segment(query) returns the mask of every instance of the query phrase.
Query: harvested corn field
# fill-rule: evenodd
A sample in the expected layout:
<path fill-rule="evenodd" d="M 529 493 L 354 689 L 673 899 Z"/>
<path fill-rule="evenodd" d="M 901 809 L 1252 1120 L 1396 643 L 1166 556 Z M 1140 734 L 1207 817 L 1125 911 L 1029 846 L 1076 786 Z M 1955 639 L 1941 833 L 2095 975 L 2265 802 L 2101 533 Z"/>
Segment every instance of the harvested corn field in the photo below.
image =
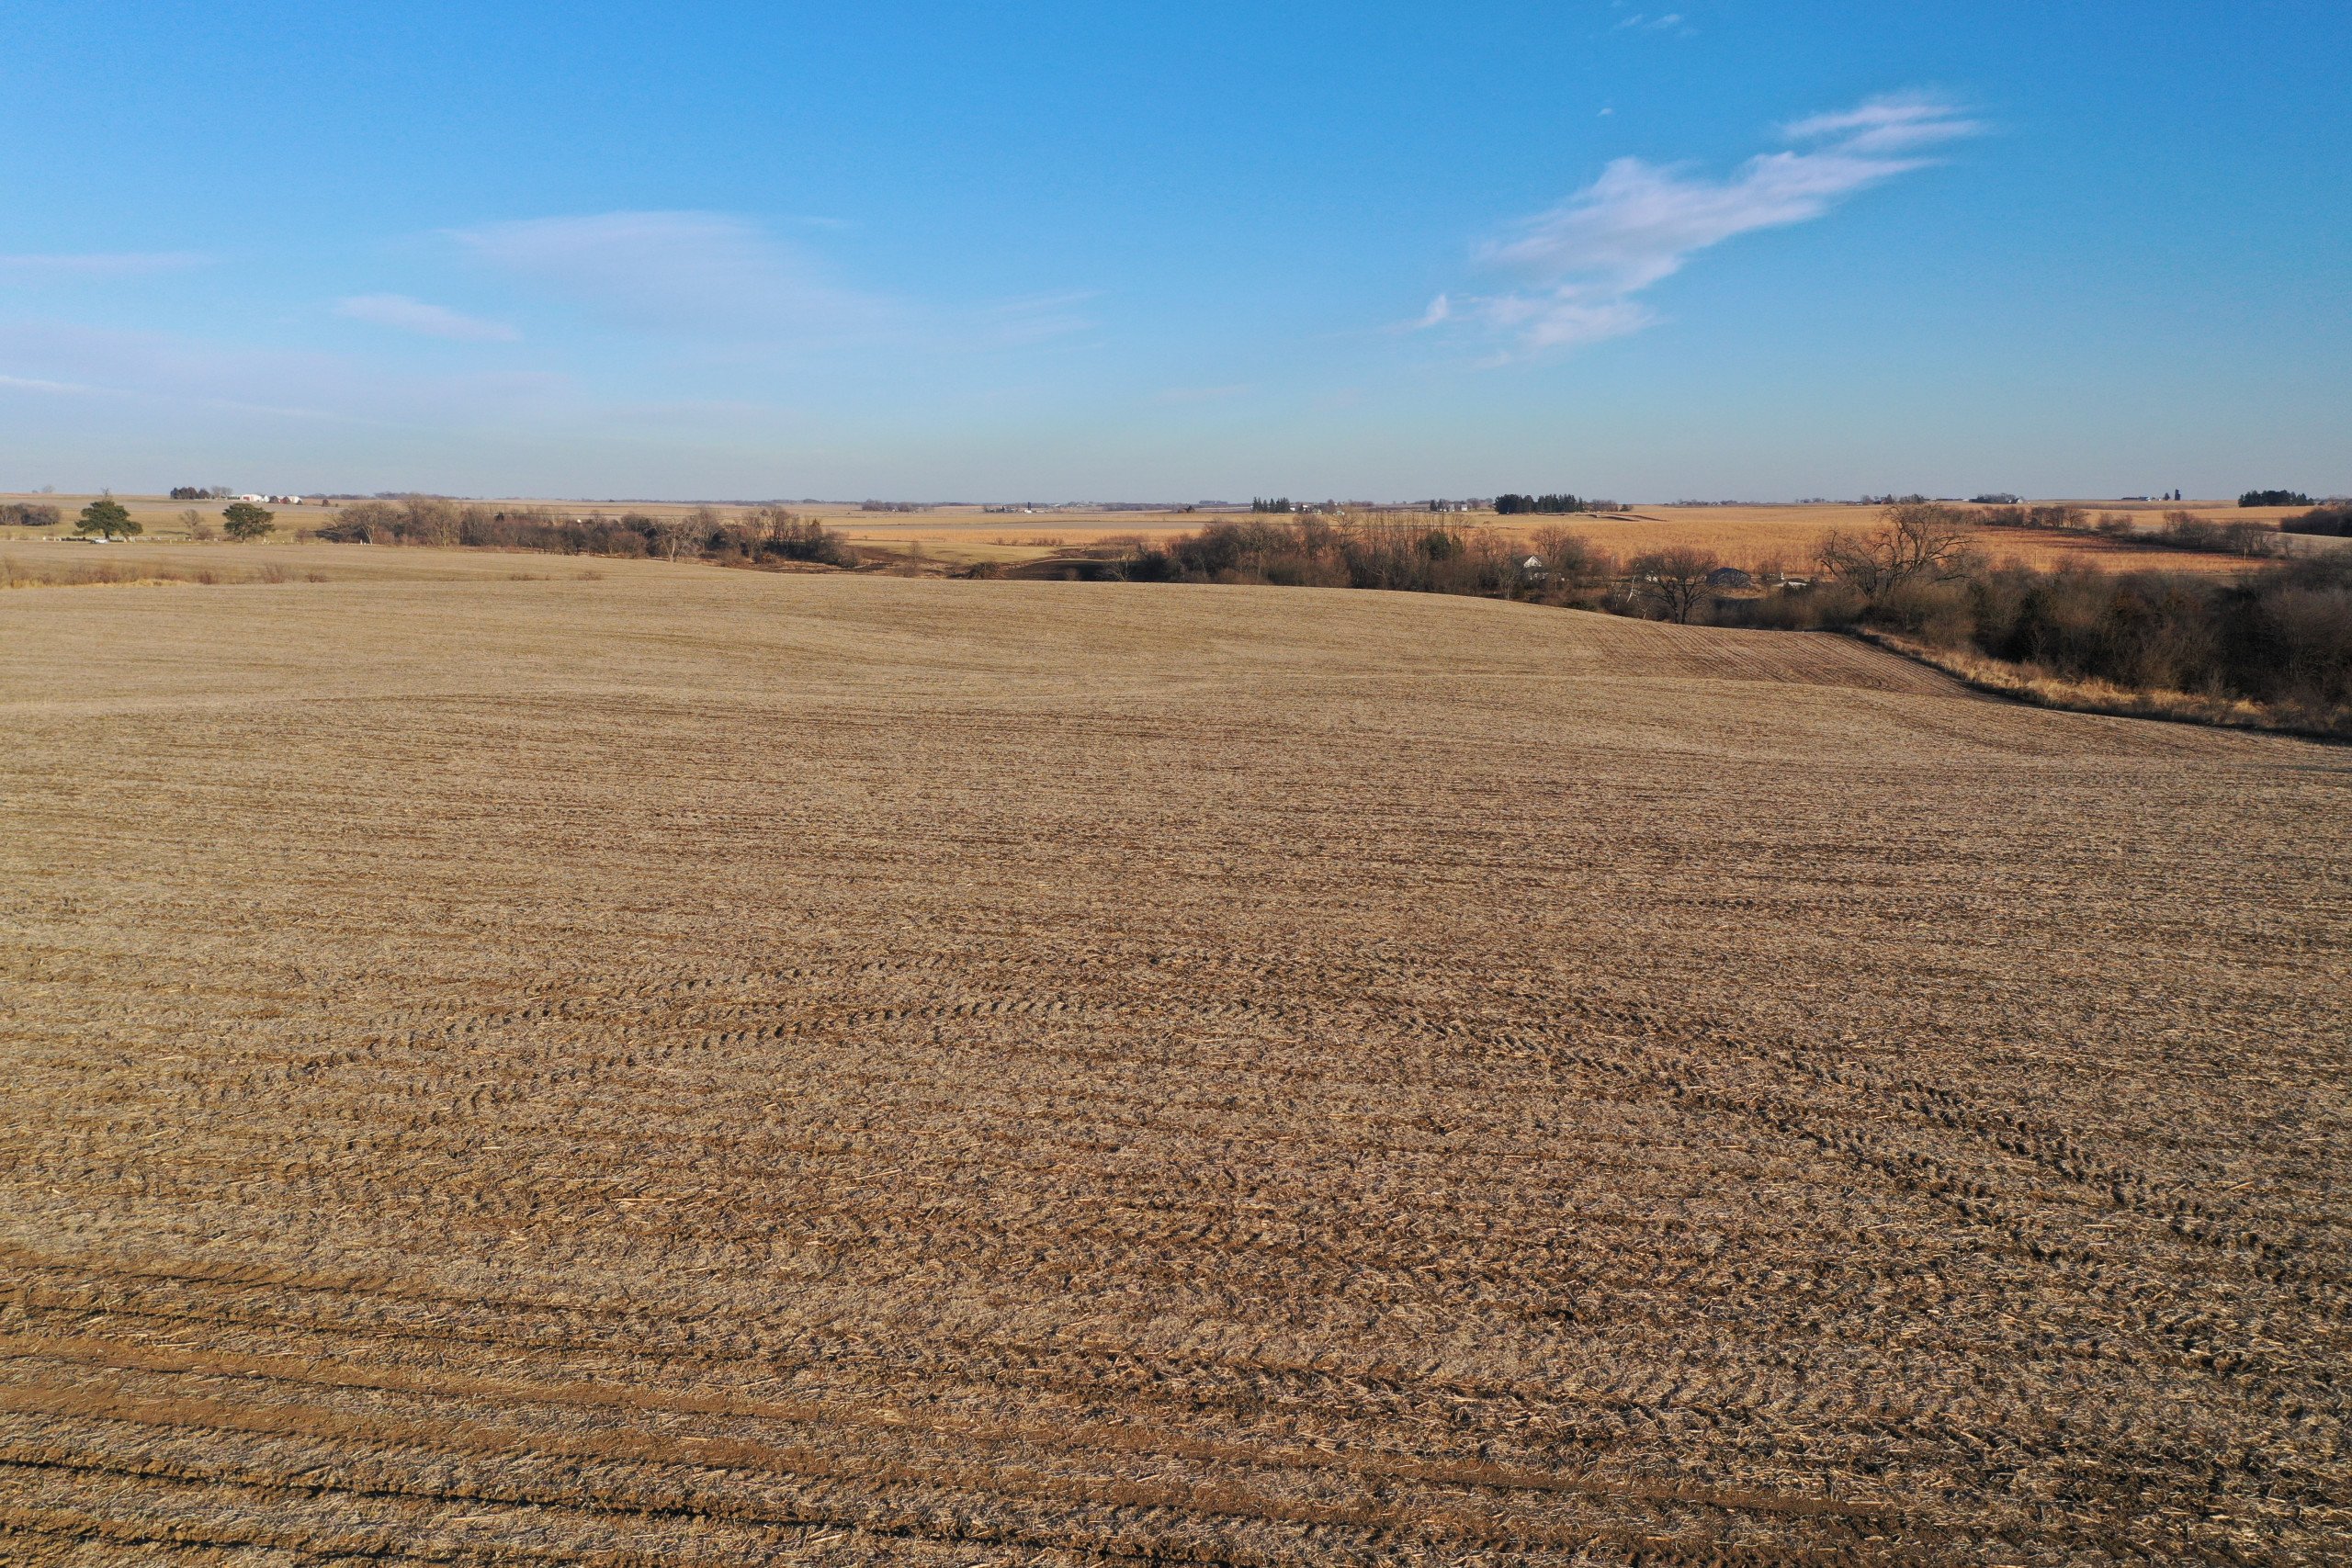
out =
<path fill-rule="evenodd" d="M 1484 601 L 1300 591 L 789 577 L 617 561 L 594 577 L 19 591 L 0 606 L 0 1559 L 25 1563 L 2324 1563 L 2352 1553 L 2345 1367 L 2352 1362 L 2350 752 L 2297 741 L 2006 706 L 1868 647 L 1826 637 L 1689 629 Z"/>

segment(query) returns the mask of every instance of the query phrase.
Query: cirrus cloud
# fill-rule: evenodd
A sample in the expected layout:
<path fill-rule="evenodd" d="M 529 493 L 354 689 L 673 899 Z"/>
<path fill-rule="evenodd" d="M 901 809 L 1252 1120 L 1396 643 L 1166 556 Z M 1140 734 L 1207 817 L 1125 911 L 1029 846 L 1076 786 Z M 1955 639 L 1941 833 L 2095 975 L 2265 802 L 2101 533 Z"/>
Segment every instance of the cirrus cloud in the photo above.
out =
<path fill-rule="evenodd" d="M 1658 165 L 1633 156 L 1611 161 L 1594 182 L 1558 206 L 1521 222 L 1508 236 L 1480 246 L 1476 258 L 1486 268 L 1521 278 L 1519 290 L 1456 299 L 1442 294 L 1416 327 L 1470 322 L 1507 340 L 1506 357 L 1559 350 L 1639 332 L 1659 319 L 1637 295 L 1679 271 L 1693 254 L 1740 234 L 1803 222 L 1823 216 L 1849 197 L 1934 162 L 1922 150 L 1984 131 L 1984 127 L 1945 100 L 1919 93 L 1875 97 L 1851 109 L 1802 118 L 1782 129 L 1791 149 L 1753 156 L 1727 179 L 1708 178 L 1685 164 Z"/>
<path fill-rule="evenodd" d="M 465 342 L 514 342 L 520 338 L 519 331 L 505 323 L 476 317 L 398 294 L 374 294 L 343 299 L 334 309 L 337 316 L 418 334 Z"/>
<path fill-rule="evenodd" d="M 809 246 L 781 238 L 750 220 L 718 211 L 631 211 L 501 221 L 449 233 L 475 259 L 552 297 L 566 300 L 605 325 L 736 355 L 876 348 L 933 354 L 1012 349 L 1085 333 L 1094 324 L 1081 307 L 1096 295 L 1088 289 L 948 306 L 863 290 L 837 281 L 833 269 Z"/>
<path fill-rule="evenodd" d="M 502 221 L 455 232 L 457 242 L 479 259 L 567 298 L 619 325 L 657 333 L 733 340 L 830 339 L 867 335 L 898 322 L 905 312 L 894 301 L 837 286 L 808 252 L 728 214 L 695 211 L 618 211 L 600 214 Z"/>

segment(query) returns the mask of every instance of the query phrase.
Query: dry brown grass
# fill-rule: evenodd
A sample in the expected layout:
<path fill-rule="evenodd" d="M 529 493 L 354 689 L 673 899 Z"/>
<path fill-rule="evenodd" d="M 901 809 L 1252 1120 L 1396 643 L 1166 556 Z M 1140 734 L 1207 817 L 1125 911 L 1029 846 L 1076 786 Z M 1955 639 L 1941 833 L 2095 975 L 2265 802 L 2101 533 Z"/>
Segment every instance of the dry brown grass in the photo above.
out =
<path fill-rule="evenodd" d="M 0 608 L 0 1559 L 30 1563 L 1635 1563 L 2327 1562 L 2352 1543 L 2343 1366 L 2352 1350 L 2352 852 L 2335 831 L 2352 766 L 2342 749 L 2009 705 L 1849 638 L 1712 631 L 1426 595 L 775 575 L 603 560 L 590 576 L 511 581 L 512 556 L 353 550 L 443 581 L 338 580 L 299 592 L 27 590 Z"/>
<path fill-rule="evenodd" d="M 288 582 L 297 578 L 277 560 L 224 562 L 218 565 L 183 565 L 158 558 L 153 551 L 75 546 L 23 556 L 0 554 L 0 589 L 71 586 L 153 586 L 179 583 L 205 585 L 243 582 Z M 311 581 L 325 581 L 323 574 L 309 573 Z M 93 558 L 91 551 L 105 550 L 102 558 Z"/>
<path fill-rule="evenodd" d="M 1984 692 L 2039 705 L 2088 713 L 2309 734 L 2294 716 L 2246 699 L 2174 690 L 2137 690 L 2094 679 L 2071 679 L 1983 655 L 1973 649 L 1940 647 L 1892 633 L 1868 629 L 1857 632 L 1863 639 L 1951 674 Z"/>
<path fill-rule="evenodd" d="M 35 539 L 0 551 L 0 576 L 17 587 L 93 584 L 456 581 L 592 580 L 601 575 L 603 558 L 577 558 L 523 551 L 423 549 L 288 542 L 244 547 L 141 538 L 103 547 Z"/>

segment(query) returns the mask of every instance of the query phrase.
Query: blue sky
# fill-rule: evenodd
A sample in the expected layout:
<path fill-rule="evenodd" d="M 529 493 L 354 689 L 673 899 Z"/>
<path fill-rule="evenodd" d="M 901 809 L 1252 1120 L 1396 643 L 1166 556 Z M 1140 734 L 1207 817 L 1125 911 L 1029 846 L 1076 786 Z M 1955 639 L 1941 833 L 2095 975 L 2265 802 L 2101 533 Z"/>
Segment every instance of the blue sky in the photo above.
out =
<path fill-rule="evenodd" d="M 1554 4 L 766 5 L 17 4 L 0 32 L 0 489 L 230 486 L 607 496 L 991 498 L 1405 497 L 1557 488 L 1648 500 L 1999 490 L 2062 495 L 2352 489 L 2352 132 L 2335 102 L 2352 53 L 2352 6 L 2334 3 L 2111 5 L 1554 0 Z"/>

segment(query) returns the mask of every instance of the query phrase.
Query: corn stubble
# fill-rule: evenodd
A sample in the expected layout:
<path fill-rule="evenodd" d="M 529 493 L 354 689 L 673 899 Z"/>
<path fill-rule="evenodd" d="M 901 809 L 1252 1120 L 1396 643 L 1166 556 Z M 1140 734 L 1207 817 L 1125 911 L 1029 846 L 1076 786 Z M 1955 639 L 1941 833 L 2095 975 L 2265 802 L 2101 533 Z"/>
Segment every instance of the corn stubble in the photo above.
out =
<path fill-rule="evenodd" d="M 0 1559 L 33 1563 L 1870 1563 L 2328 1562 L 2348 1552 L 2346 1103 L 2347 753 L 2302 742 L 2007 706 L 1849 641 L 1677 628 L 1494 603 L 1339 592 L 786 577 L 613 562 L 605 580 L 23 591 L 0 614 L 6 959 L 0 1002 Z"/>

